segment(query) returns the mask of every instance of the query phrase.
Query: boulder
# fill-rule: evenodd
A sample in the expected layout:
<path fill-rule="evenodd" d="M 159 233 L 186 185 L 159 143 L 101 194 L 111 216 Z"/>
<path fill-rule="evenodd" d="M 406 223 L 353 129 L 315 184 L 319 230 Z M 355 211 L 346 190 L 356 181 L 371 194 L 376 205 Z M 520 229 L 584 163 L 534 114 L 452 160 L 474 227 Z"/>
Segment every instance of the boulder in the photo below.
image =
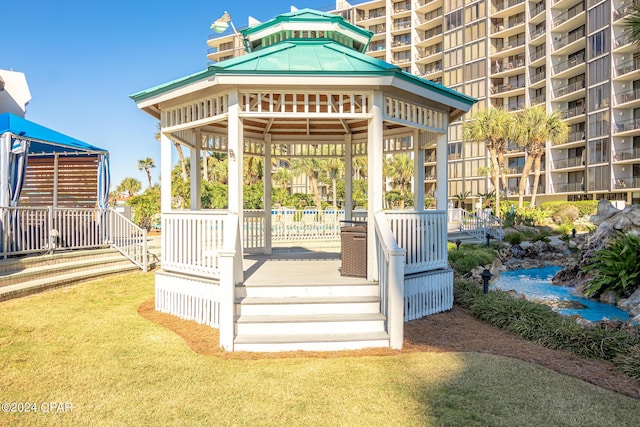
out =
<path fill-rule="evenodd" d="M 599 301 L 604 303 L 611 304 L 615 305 L 617 302 L 617 297 L 615 292 L 611 291 L 604 293 L 600 296 Z"/>
<path fill-rule="evenodd" d="M 639 288 L 628 298 L 624 299 L 620 299 L 618 302 L 618 307 L 624 310 L 630 310 L 635 307 L 640 305 L 640 288 Z"/>
<path fill-rule="evenodd" d="M 597 214 L 590 217 L 590 221 L 596 225 L 598 225 L 620 212 L 621 211 L 611 204 L 608 200 L 603 199 L 599 201 L 597 208 Z"/>

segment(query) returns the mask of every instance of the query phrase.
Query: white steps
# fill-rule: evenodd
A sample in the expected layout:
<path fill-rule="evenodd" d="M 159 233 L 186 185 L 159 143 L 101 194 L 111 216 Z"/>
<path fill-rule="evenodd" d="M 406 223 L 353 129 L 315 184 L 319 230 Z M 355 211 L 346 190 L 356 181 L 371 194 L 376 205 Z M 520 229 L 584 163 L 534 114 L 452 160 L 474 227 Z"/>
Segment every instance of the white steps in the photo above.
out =
<path fill-rule="evenodd" d="M 24 256 L 4 259 L 0 259 L 0 301 L 16 298 L 71 284 L 115 274 L 138 270 L 139 268 L 115 249 L 111 248 L 68 251 L 62 251 L 50 254 Z M 154 260 L 150 260 L 150 267 L 153 267 Z"/>
<path fill-rule="evenodd" d="M 300 284 L 257 284 L 236 286 L 236 309 L 234 351 L 254 351 L 263 352 L 303 350 L 308 351 L 326 351 L 353 350 L 374 347 L 389 347 L 389 338 L 385 328 L 386 318 L 380 312 L 380 302 L 377 283 L 363 281 L 356 283 L 351 279 L 348 283 Z"/>

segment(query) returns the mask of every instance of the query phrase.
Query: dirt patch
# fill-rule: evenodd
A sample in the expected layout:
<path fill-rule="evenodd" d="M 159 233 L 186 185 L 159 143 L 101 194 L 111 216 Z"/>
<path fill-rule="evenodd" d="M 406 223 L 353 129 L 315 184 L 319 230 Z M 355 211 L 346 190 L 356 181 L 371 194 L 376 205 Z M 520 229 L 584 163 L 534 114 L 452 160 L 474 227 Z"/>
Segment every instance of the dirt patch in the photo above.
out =
<path fill-rule="evenodd" d="M 405 338 L 403 350 L 399 351 L 388 349 L 370 349 L 354 351 L 326 352 L 301 352 L 261 353 L 239 352 L 230 353 L 220 350 L 218 330 L 173 316 L 155 311 L 153 299 L 142 304 L 138 310 L 139 314 L 150 321 L 170 329 L 184 339 L 188 346 L 199 354 L 237 360 L 268 359 L 303 357 L 331 358 L 361 356 L 386 356 L 414 352 L 480 352 L 510 357 L 537 364 L 566 375 L 572 376 L 606 389 L 640 400 L 640 383 L 623 374 L 616 372 L 613 364 L 603 361 L 583 359 L 568 352 L 549 349 L 518 337 L 510 332 L 494 327 L 473 317 L 469 312 L 456 305 L 451 311 L 434 315 L 405 324 Z"/>

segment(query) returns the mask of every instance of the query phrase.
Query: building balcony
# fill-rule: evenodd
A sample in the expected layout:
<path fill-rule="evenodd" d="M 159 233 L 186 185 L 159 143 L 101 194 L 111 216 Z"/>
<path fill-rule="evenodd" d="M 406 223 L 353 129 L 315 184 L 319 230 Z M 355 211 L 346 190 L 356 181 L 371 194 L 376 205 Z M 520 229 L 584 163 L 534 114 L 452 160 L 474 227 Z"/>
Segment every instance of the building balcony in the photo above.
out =
<path fill-rule="evenodd" d="M 640 188 L 640 177 L 632 177 L 628 178 L 624 178 L 616 179 L 614 183 L 614 189 L 618 190 L 621 189 L 636 189 Z"/>
<path fill-rule="evenodd" d="M 633 7 L 636 1 L 632 0 L 626 0 L 618 7 L 613 11 L 613 16 L 614 22 L 618 21 L 625 18 L 633 12 Z"/>
<path fill-rule="evenodd" d="M 620 162 L 640 159 L 640 147 L 635 147 L 637 148 L 633 148 L 622 150 L 617 150 L 613 157 L 613 162 Z"/>
<path fill-rule="evenodd" d="M 585 88 L 585 80 L 581 80 L 576 82 L 555 88 L 553 91 L 554 98 L 559 102 L 562 98 Z"/>
<path fill-rule="evenodd" d="M 356 19 L 356 23 L 360 24 L 366 21 L 378 20 L 382 20 L 385 18 L 386 14 L 384 10 L 375 10 L 371 11 L 361 11 L 357 14 Z"/>
<path fill-rule="evenodd" d="M 569 133 L 568 136 L 567 143 L 579 142 L 580 141 L 581 142 L 585 140 L 585 132 L 584 130 L 580 130 L 578 131 L 574 131 Z"/>
<path fill-rule="evenodd" d="M 535 105 L 542 104 L 546 102 L 546 95 L 544 94 L 542 94 L 535 97 L 531 98 L 531 105 Z"/>
<path fill-rule="evenodd" d="M 553 161 L 553 169 L 562 169 L 580 167 L 584 167 L 585 163 L 584 159 L 581 157 L 575 157 L 571 158 L 560 159 Z"/>
<path fill-rule="evenodd" d="M 524 88 L 525 84 L 524 80 L 513 83 L 509 83 L 500 85 L 492 86 L 491 89 L 491 94 L 499 94 L 507 92 L 518 89 Z"/>
<path fill-rule="evenodd" d="M 554 41 L 553 43 L 554 51 L 558 51 L 570 45 L 579 40 L 584 44 L 585 42 L 585 29 L 583 25 L 578 31 L 571 32 L 564 35 L 558 35 L 554 36 Z"/>
<path fill-rule="evenodd" d="M 558 27 L 567 22 L 571 20 L 575 17 L 584 13 L 585 10 L 584 3 L 579 3 L 575 6 L 570 9 L 559 15 L 552 20 L 552 28 L 556 29 Z"/>
<path fill-rule="evenodd" d="M 372 44 L 368 46 L 367 52 L 375 52 L 382 51 L 386 50 L 386 45 L 383 41 L 383 43 Z"/>
<path fill-rule="evenodd" d="M 524 4 L 524 0 L 505 0 L 501 1 L 497 1 L 492 9 L 492 14 L 494 14 L 502 12 L 512 8 L 519 5 Z"/>
<path fill-rule="evenodd" d="M 555 183 L 553 187 L 556 193 L 579 192 L 583 192 L 585 191 L 585 187 L 583 183 Z"/>
<path fill-rule="evenodd" d="M 492 68 L 493 74 L 501 73 L 506 71 L 515 70 L 524 66 L 525 64 L 525 54 L 520 54 L 512 57 L 501 60 L 496 60 Z"/>
<path fill-rule="evenodd" d="M 546 5 L 544 1 L 542 1 L 533 7 L 530 12 L 530 18 L 532 19 L 536 18 L 539 14 L 543 13 L 546 9 Z"/>
<path fill-rule="evenodd" d="M 636 71 L 640 69 L 640 58 L 634 58 L 630 60 L 620 63 L 616 67 L 617 77 Z"/>
<path fill-rule="evenodd" d="M 406 31 L 411 29 L 411 22 L 409 21 L 401 21 L 403 22 L 398 22 L 393 24 L 392 26 L 392 30 L 393 32 L 400 31 Z"/>
<path fill-rule="evenodd" d="M 398 3 L 394 4 L 393 9 L 393 14 L 397 14 L 405 12 L 410 12 L 411 10 L 411 4 L 410 2 L 406 2 L 404 3 Z"/>
<path fill-rule="evenodd" d="M 501 47 L 494 47 L 493 51 L 494 50 L 495 54 L 502 53 L 525 45 L 525 38 L 521 36 L 518 40 L 512 43 L 508 43 L 508 44 Z"/>
<path fill-rule="evenodd" d="M 433 45 L 423 49 L 419 49 L 417 54 L 416 55 L 416 60 L 420 60 L 436 54 L 442 53 L 442 45 L 443 44 L 439 43 L 435 45 Z"/>
<path fill-rule="evenodd" d="M 546 71 L 543 71 L 539 72 L 530 76 L 530 84 L 534 84 L 545 79 L 546 77 Z"/>
<path fill-rule="evenodd" d="M 575 107 L 564 109 L 558 109 L 558 112 L 562 115 L 563 119 L 570 119 L 585 114 L 585 107 L 583 106 L 575 106 Z"/>
<path fill-rule="evenodd" d="M 620 120 L 616 120 L 614 126 L 614 132 L 615 134 L 623 132 L 631 131 L 640 129 L 640 118 L 633 118 L 635 119 Z"/>
<path fill-rule="evenodd" d="M 616 94 L 616 105 L 619 105 L 632 102 L 640 99 L 640 88 L 636 88 L 622 92 Z"/>
<path fill-rule="evenodd" d="M 425 14 L 419 15 L 415 22 L 416 28 L 427 27 L 435 24 L 440 22 L 443 15 L 442 7 Z"/>
<path fill-rule="evenodd" d="M 423 32 L 419 31 L 417 35 L 414 40 L 416 45 L 420 45 L 426 43 L 434 43 L 436 37 L 440 36 L 441 39 L 443 32 L 441 24 L 440 26 L 431 29 Z M 436 40 L 439 41 L 441 40 Z"/>
<path fill-rule="evenodd" d="M 531 32 L 529 37 L 530 41 L 532 41 L 545 34 L 546 32 L 546 28 L 540 28 L 536 30 Z"/>
<path fill-rule="evenodd" d="M 565 60 L 554 65 L 553 66 L 554 75 L 556 75 L 584 63 L 585 57 L 584 53 L 573 56 Z"/>
<path fill-rule="evenodd" d="M 530 62 L 533 63 L 538 60 L 545 57 L 547 55 L 546 54 L 545 50 L 538 50 L 540 51 L 535 51 L 531 53 L 530 58 Z"/>

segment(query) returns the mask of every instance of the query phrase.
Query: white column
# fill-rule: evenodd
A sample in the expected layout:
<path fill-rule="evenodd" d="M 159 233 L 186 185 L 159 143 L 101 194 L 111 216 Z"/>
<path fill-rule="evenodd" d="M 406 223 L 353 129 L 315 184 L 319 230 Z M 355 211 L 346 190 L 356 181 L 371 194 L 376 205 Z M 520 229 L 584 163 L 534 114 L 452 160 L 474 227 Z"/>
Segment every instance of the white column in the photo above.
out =
<path fill-rule="evenodd" d="M 446 210 L 448 201 L 448 135 L 446 131 L 444 133 L 439 135 L 437 139 L 436 156 L 436 174 L 437 180 L 435 197 L 438 210 Z M 445 123 L 445 129 L 449 123 Z"/>
<path fill-rule="evenodd" d="M 227 140 L 228 150 L 228 211 L 237 215 L 238 219 L 238 236 L 239 244 L 236 244 L 236 255 L 234 259 L 234 282 L 238 283 L 243 281 L 243 271 L 242 262 L 243 256 L 242 231 L 244 226 L 243 219 L 243 132 L 242 123 L 239 117 L 240 109 L 238 88 L 231 88 L 228 93 L 228 136 Z"/>
<path fill-rule="evenodd" d="M 352 220 L 353 200 L 353 168 L 352 145 L 352 134 L 345 134 L 345 197 L 344 202 L 345 220 Z"/>
<path fill-rule="evenodd" d="M 194 145 L 190 147 L 190 162 L 191 166 L 190 181 L 190 210 L 201 210 L 201 168 L 200 149 L 201 133 L 199 129 L 197 129 L 194 136 L 195 138 Z"/>
<path fill-rule="evenodd" d="M 11 148 L 11 133 L 5 133 L 0 136 L 0 207 L 9 207 L 9 190 L 8 192 L 9 184 L 8 180 L 9 168 L 9 155 Z"/>
<path fill-rule="evenodd" d="M 168 136 L 167 136 L 161 132 L 160 136 L 161 152 L 160 170 L 161 174 L 160 178 L 161 186 L 161 211 L 162 213 L 171 211 L 171 172 L 172 164 L 171 160 L 172 154 L 172 143 Z"/>
<path fill-rule="evenodd" d="M 424 211 L 424 182 L 425 178 L 424 169 L 425 168 L 424 164 L 425 154 L 423 146 L 425 138 L 425 132 L 423 131 L 416 130 L 413 135 L 414 141 L 414 175 L 413 179 L 414 183 L 414 209 L 417 211 Z"/>
<path fill-rule="evenodd" d="M 272 208 L 272 169 L 271 146 L 271 134 L 266 134 L 264 142 L 264 178 L 263 176 L 264 184 L 264 228 L 265 226 L 264 235 L 265 243 L 264 254 L 272 254 L 272 216 L 271 212 Z"/>
<path fill-rule="evenodd" d="M 367 245 L 367 280 L 378 280 L 378 270 L 375 240 L 375 214 L 383 209 L 383 175 L 382 171 L 384 158 L 383 154 L 383 122 L 382 118 L 384 103 L 384 97 L 382 92 L 378 91 L 374 91 L 373 100 L 370 113 L 374 116 L 370 119 L 368 129 L 368 222 Z"/>

